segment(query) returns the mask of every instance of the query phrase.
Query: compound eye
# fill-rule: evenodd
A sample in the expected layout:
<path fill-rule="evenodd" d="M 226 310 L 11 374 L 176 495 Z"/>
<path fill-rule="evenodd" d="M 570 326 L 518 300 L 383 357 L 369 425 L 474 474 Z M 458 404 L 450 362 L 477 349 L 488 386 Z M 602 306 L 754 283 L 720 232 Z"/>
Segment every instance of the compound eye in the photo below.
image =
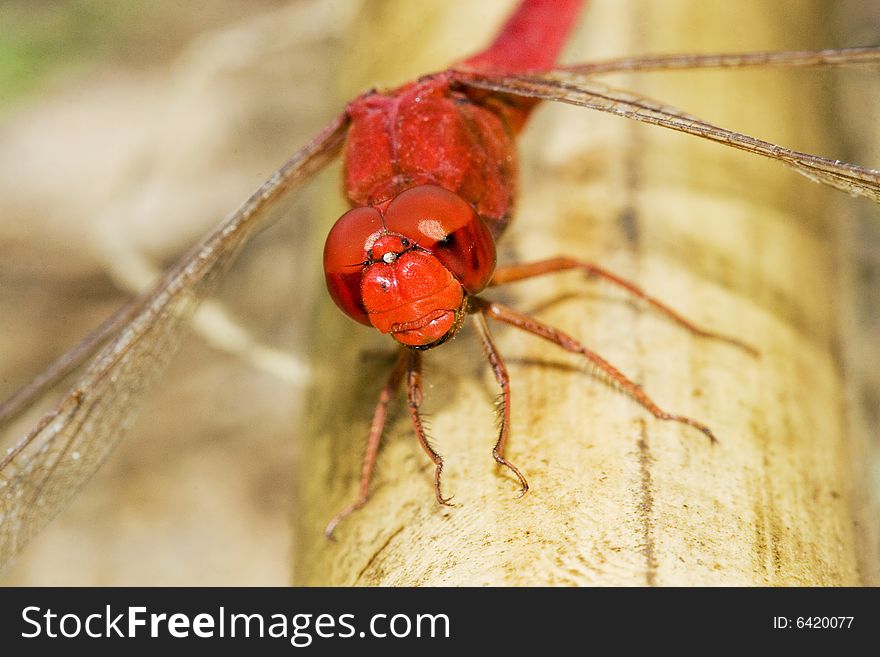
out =
<path fill-rule="evenodd" d="M 405 235 L 421 248 L 430 252 L 457 278 L 468 293 L 477 293 L 485 287 L 494 272 L 496 257 L 494 240 L 487 226 L 466 201 L 456 194 L 436 185 L 421 185 L 400 193 L 389 205 L 385 213 L 385 225 L 389 231 Z"/>
<path fill-rule="evenodd" d="M 361 273 L 367 258 L 368 245 L 382 228 L 382 218 L 377 209 L 370 207 L 362 207 L 350 210 L 340 217 L 329 232 L 324 248 L 323 263 L 327 288 L 332 298 L 339 308 L 353 319 L 367 325 L 371 325 L 361 299 L 360 290 Z"/>

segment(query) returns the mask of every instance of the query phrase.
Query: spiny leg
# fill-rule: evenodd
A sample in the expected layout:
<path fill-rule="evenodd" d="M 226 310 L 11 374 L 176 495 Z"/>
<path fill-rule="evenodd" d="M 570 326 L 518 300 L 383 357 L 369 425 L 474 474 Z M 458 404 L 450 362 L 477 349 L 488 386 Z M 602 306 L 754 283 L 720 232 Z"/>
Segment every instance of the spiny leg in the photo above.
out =
<path fill-rule="evenodd" d="M 624 289 L 636 297 L 644 301 L 687 330 L 702 337 L 727 342 L 757 357 L 759 353 L 755 348 L 735 338 L 701 328 L 665 304 L 651 296 L 635 284 L 591 263 L 566 257 L 558 257 L 536 262 L 512 265 L 497 268 L 489 285 L 496 286 L 545 274 L 574 269 L 580 269 L 588 274 L 599 277 Z"/>
<path fill-rule="evenodd" d="M 329 522 L 324 531 L 327 538 L 333 540 L 333 532 L 342 520 L 365 505 L 369 498 L 371 480 L 387 416 L 387 408 L 399 386 L 407 367 L 408 359 L 407 355 L 408 349 L 402 348 L 396 363 L 380 393 L 375 409 L 363 462 L 359 490 L 357 499 L 342 510 Z"/>
<path fill-rule="evenodd" d="M 443 459 L 429 444 L 420 415 L 419 410 L 422 399 L 421 372 L 421 352 L 410 348 L 409 352 L 407 381 L 409 410 L 415 433 L 420 444 L 435 465 L 434 483 L 435 495 L 439 504 L 446 506 L 455 506 L 449 502 L 453 497 L 443 498 L 440 484 L 443 465 Z"/>
<path fill-rule="evenodd" d="M 519 498 L 529 490 L 528 482 L 518 468 L 504 456 L 504 451 L 509 434 L 510 414 L 510 390 L 509 377 L 503 360 L 491 336 L 481 308 L 474 315 L 477 331 L 496 380 L 502 391 L 501 397 L 499 437 L 493 449 L 492 454 L 497 463 L 506 467 L 519 479 L 520 487 Z"/>
<path fill-rule="evenodd" d="M 711 430 L 701 422 L 685 416 L 664 411 L 634 382 L 603 358 L 574 339 L 555 328 L 500 304 L 483 299 L 471 298 L 473 306 L 492 318 L 534 334 L 556 344 L 569 352 L 580 354 L 596 366 L 613 380 L 621 389 L 658 419 L 674 421 L 694 427 L 706 435 L 713 443 L 718 442 Z"/>

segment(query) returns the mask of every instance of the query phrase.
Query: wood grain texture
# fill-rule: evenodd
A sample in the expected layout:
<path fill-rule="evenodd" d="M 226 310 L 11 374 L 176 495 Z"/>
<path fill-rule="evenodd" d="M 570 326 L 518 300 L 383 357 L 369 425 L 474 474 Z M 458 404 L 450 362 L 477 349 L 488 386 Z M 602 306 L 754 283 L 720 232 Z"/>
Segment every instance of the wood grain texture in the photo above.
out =
<path fill-rule="evenodd" d="M 597 262 L 645 286 L 651 293 L 705 326 L 736 335 L 762 351 L 759 360 L 726 344 L 697 338 L 606 286 L 569 274 L 523 283 L 491 295 L 570 332 L 635 379 L 662 407 L 706 421 L 721 440 L 711 447 L 701 433 L 680 425 L 660 422 L 595 377 L 577 360 L 529 336 L 498 327 L 494 333 L 512 376 L 513 412 L 509 456 L 527 475 L 533 490 L 515 500 L 516 483 L 492 462 L 494 383 L 470 329 L 425 358 L 426 410 L 434 446 L 445 457 L 444 492 L 455 495 L 456 508 L 438 508 L 432 494 L 430 464 L 414 440 L 402 403 L 392 415 L 381 452 L 372 501 L 337 530 L 338 543 L 327 543 L 320 532 L 327 520 L 355 495 L 361 455 L 376 395 L 391 361 L 374 353 L 389 342 L 351 325 L 328 301 L 316 310 L 312 358 L 317 378 L 306 402 L 297 508 L 294 582 L 302 585 L 856 585 L 870 580 L 870 531 L 854 527 L 859 500 L 865 499 L 864 478 L 854 473 L 840 345 L 846 339 L 834 311 L 841 278 L 839 241 L 847 214 L 864 210 L 868 203 L 844 198 L 776 165 L 710 144 L 573 108 L 543 107 L 522 141 L 522 194 L 516 219 L 501 245 L 501 261 L 531 260 L 563 253 Z M 595 2 L 568 52 L 569 61 L 651 52 L 749 50 L 839 46 L 828 33 L 828 3 Z M 621 78 L 614 81 L 723 125 L 799 149 L 834 157 L 838 151 L 827 91 L 828 77 L 807 73 L 705 71 Z M 371 61 L 399 63 L 410 46 L 396 35 L 411 34 L 430 42 L 423 28 L 385 23 L 385 41 L 370 42 Z M 462 34 L 453 39 L 449 58 L 463 56 L 480 44 Z M 392 75 L 382 69 L 370 73 L 379 80 Z M 393 10 L 370 8 L 390 20 Z"/>
<path fill-rule="evenodd" d="M 863 583 L 875 586 L 880 585 L 880 370 L 876 366 L 880 340 L 880 212 L 876 207 L 860 204 L 841 211 L 850 219 L 843 225 L 843 234 L 838 244 L 838 260 L 841 264 L 840 288 L 835 307 L 840 320 L 841 350 L 846 380 L 847 406 L 847 431 L 850 442 L 854 478 L 853 515 L 856 532 L 860 571 Z M 880 119 L 880 109 L 872 100 L 880 95 L 880 76 L 857 76 L 849 73 L 850 80 L 838 80 L 839 106 L 858 108 L 839 128 L 845 159 L 874 163 L 875 168 L 880 160 L 880 133 L 876 128 Z M 880 6 L 860 3 L 840 14 L 835 23 L 836 30 L 859 42 L 880 42 Z"/>

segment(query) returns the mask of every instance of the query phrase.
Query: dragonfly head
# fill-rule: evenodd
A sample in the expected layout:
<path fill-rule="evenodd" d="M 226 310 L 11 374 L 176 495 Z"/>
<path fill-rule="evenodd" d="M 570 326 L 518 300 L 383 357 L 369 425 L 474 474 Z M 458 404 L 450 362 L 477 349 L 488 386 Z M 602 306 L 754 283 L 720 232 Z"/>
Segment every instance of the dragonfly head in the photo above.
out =
<path fill-rule="evenodd" d="M 414 348 L 427 349 L 445 342 L 459 329 L 466 311 L 468 295 L 478 293 L 486 286 L 494 271 L 496 255 L 494 241 L 488 228 L 470 205 L 456 194 L 436 185 L 419 185 L 400 193 L 387 204 L 355 208 L 341 216 L 329 233 L 324 250 L 324 269 L 328 289 L 335 303 L 353 319 L 387 333 L 403 344 Z"/>

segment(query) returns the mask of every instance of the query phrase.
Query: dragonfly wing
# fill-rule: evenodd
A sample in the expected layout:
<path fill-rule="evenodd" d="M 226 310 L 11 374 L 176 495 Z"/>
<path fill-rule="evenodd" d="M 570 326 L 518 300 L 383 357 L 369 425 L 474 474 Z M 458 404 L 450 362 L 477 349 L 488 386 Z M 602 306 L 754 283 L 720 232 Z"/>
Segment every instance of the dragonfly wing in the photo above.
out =
<path fill-rule="evenodd" d="M 242 207 L 178 262 L 153 288 L 131 304 L 135 312 L 119 311 L 130 320 L 118 329 L 116 336 L 97 354 L 71 390 L 67 392 L 60 402 L 0 460 L 0 570 L 5 566 L 25 544 L 95 472 L 132 421 L 141 395 L 154 382 L 172 355 L 189 314 L 210 291 L 251 235 L 268 224 L 271 210 L 309 176 L 323 167 L 339 152 L 346 132 L 347 119 L 341 115 L 313 140 L 297 152 L 254 193 Z M 83 360 L 81 345 L 71 351 L 76 360 Z"/>
<path fill-rule="evenodd" d="M 469 86 L 505 93 L 556 101 L 594 109 L 690 134 L 782 162 L 811 179 L 856 195 L 865 196 L 880 204 L 880 171 L 861 167 L 789 149 L 740 133 L 722 128 L 687 114 L 676 108 L 653 101 L 633 93 L 612 88 L 584 75 L 563 70 L 557 70 L 544 73 L 512 76 L 491 76 L 461 71 L 457 74 L 461 82 Z"/>
<path fill-rule="evenodd" d="M 30 407 L 39 397 L 50 389 L 68 374 L 76 370 L 108 340 L 112 337 L 138 313 L 148 301 L 147 297 L 141 296 L 120 309 L 84 338 L 74 347 L 60 357 L 29 383 L 0 404 L 0 427 L 4 426 Z"/>
<path fill-rule="evenodd" d="M 702 68 L 733 69 L 759 66 L 796 67 L 861 66 L 880 64 L 880 47 L 853 48 L 810 51 L 776 51 L 740 53 L 681 54 L 631 57 L 591 62 L 585 64 L 561 67 L 560 70 L 589 75 L 595 75 L 616 72 L 640 72 L 660 70 L 690 70 Z"/>

